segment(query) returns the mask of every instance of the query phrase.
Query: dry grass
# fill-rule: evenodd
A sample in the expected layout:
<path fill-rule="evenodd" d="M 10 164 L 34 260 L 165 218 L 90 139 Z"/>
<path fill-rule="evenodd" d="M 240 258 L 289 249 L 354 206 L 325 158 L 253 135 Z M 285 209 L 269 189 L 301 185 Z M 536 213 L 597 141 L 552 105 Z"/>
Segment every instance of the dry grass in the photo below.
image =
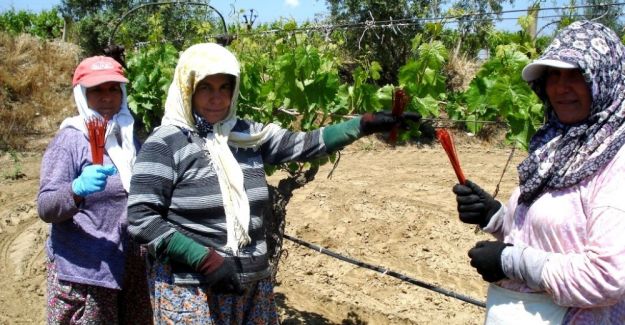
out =
<path fill-rule="evenodd" d="M 459 92 L 465 91 L 468 87 L 471 81 L 479 71 L 480 65 L 477 61 L 470 59 L 463 55 L 451 55 L 447 65 L 445 68 L 448 79 L 448 87 L 450 91 Z"/>
<path fill-rule="evenodd" d="M 14 37 L 0 32 L 0 151 L 9 149 L 22 150 L 27 145 L 29 137 L 34 135 L 39 136 L 56 131 L 62 119 L 74 113 L 71 94 L 71 80 L 73 72 L 80 59 L 80 50 L 76 45 L 56 41 L 52 42 L 43 41 L 30 35 L 24 34 Z"/>

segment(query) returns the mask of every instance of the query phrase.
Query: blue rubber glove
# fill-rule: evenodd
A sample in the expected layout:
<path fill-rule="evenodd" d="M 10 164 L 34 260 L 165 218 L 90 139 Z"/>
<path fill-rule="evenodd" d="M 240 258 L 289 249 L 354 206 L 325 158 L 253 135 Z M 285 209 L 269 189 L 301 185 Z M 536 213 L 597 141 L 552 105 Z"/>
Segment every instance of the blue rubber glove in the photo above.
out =
<path fill-rule="evenodd" d="M 114 175 L 117 171 L 114 165 L 103 166 L 101 165 L 89 165 L 83 169 L 81 175 L 72 182 L 72 191 L 78 196 L 83 197 L 104 190 L 106 186 L 108 176 Z"/>

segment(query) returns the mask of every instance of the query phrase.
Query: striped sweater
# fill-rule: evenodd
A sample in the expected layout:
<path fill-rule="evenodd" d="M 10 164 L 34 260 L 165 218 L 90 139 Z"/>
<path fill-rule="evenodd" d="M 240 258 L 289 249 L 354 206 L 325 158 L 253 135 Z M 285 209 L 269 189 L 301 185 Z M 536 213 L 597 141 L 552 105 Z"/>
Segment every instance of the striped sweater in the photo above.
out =
<path fill-rule="evenodd" d="M 212 247 L 225 257 L 236 259 L 240 278 L 244 284 L 268 277 L 270 272 L 263 226 L 264 215 L 268 200 L 268 192 L 264 164 L 278 164 L 290 161 L 306 161 L 326 154 L 327 148 L 322 136 L 323 129 L 307 132 L 293 132 L 282 129 L 256 150 L 230 147 L 244 174 L 244 183 L 250 206 L 250 223 L 249 232 L 252 242 L 233 256 L 231 250 L 226 247 L 226 219 L 217 175 L 211 162 L 211 158 L 204 146 L 204 138 L 195 132 L 172 126 L 161 126 L 149 137 L 138 155 L 134 166 L 128 205 L 129 232 L 138 243 L 147 244 L 153 253 L 162 239 L 177 231 L 208 247 Z M 173 272 L 181 282 L 196 283 L 202 279 L 187 266 L 172 264 Z M 262 129 L 262 124 L 239 119 L 232 131 L 246 133 L 256 133 Z"/>

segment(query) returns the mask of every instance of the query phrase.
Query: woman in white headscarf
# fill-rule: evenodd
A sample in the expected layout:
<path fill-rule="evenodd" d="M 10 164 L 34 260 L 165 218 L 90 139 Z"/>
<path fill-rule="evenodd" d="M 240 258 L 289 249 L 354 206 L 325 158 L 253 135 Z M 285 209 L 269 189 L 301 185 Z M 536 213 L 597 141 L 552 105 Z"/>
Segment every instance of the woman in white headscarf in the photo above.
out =
<path fill-rule="evenodd" d="M 407 120 L 419 121 L 420 115 L 411 112 L 396 118 L 387 112 L 379 112 L 309 132 L 292 132 L 272 124 L 263 124 L 236 118 L 236 103 L 239 87 L 239 63 L 232 53 L 218 44 L 198 44 L 187 49 L 180 57 L 168 95 L 162 124 L 147 140 L 137 158 L 132 177 L 128 211 L 131 234 L 139 243 L 147 243 L 154 259 L 149 267 L 149 283 L 153 300 L 155 322 L 211 324 L 278 323 L 263 226 L 264 209 L 268 195 L 264 163 L 277 164 L 290 161 L 306 161 L 335 151 L 352 142 L 362 135 L 389 130 Z"/>
<path fill-rule="evenodd" d="M 110 57 L 97 56 L 86 58 L 76 68 L 73 79 L 73 92 L 78 115 L 64 120 L 59 131 L 46 150 L 42 160 L 40 186 L 37 199 L 39 216 L 42 220 L 51 224 L 49 237 L 46 243 L 48 276 L 48 305 L 47 318 L 48 324 L 113 324 L 124 323 L 131 319 L 133 324 L 149 324 L 151 320 L 148 296 L 140 288 L 132 298 L 134 306 L 132 315 L 122 307 L 129 305 L 124 301 L 137 286 L 144 285 L 143 290 L 147 291 L 143 265 L 139 263 L 138 248 L 130 243 L 126 228 L 127 200 L 132 168 L 139 145 L 133 134 L 133 119 L 127 107 L 125 84 L 129 81 L 125 78 L 121 65 Z M 104 139 L 104 148 L 100 151 L 102 164 L 94 164 L 86 122 L 94 117 L 108 122 Z"/>

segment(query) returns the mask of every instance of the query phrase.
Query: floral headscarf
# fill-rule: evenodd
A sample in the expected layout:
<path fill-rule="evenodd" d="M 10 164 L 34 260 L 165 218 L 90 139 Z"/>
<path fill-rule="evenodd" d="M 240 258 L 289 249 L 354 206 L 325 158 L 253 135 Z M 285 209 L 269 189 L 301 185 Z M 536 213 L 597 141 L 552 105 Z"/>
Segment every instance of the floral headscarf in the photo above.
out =
<path fill-rule="evenodd" d="M 623 100 L 625 93 L 625 47 L 613 31 L 598 22 L 580 21 L 572 24 L 562 30 L 539 59 L 543 60 L 548 59 L 561 61 L 573 64 L 579 67 L 591 91 L 592 101 L 589 118 L 583 122 L 572 125 L 564 125 L 558 121 L 546 95 L 544 87 L 544 77 L 530 82 L 531 87 L 544 102 L 547 110 L 548 122 L 530 139 L 529 156 L 518 166 L 521 194 L 518 202 L 530 204 L 546 191 L 561 189 L 576 185 L 603 168 L 608 164 L 625 142 L 625 104 Z"/>

